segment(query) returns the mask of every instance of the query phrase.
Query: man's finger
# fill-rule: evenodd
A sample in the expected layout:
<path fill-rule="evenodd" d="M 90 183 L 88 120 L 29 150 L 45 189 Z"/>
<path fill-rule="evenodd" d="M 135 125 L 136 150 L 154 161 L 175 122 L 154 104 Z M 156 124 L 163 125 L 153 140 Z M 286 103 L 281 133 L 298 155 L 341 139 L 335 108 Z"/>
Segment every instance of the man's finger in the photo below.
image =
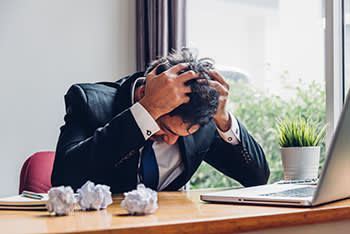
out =
<path fill-rule="evenodd" d="M 209 72 L 210 76 L 212 77 L 224 86 L 229 90 L 230 86 L 229 85 L 222 76 L 222 75 L 215 70 L 213 70 Z"/>
<path fill-rule="evenodd" d="M 208 79 L 208 84 L 213 87 L 217 89 L 224 89 L 224 86 L 217 81 L 209 80 Z"/>
<path fill-rule="evenodd" d="M 220 96 L 226 96 L 228 95 L 228 91 L 225 86 L 218 82 L 219 81 L 208 80 L 209 85 L 213 87 L 218 91 Z"/>
<path fill-rule="evenodd" d="M 184 85 L 183 89 L 181 90 L 185 93 L 191 93 L 192 91 L 190 86 L 188 85 Z"/>
<path fill-rule="evenodd" d="M 228 89 L 223 85 L 217 81 L 215 80 L 199 79 L 196 80 L 198 83 L 207 84 L 211 86 L 216 89 L 219 93 L 219 95 L 223 96 L 227 96 L 228 94 Z"/>
<path fill-rule="evenodd" d="M 146 79 L 150 79 L 148 78 L 152 77 L 156 76 L 156 72 L 157 68 L 162 64 L 158 64 L 154 69 L 153 67 L 153 70 L 146 75 Z"/>
<path fill-rule="evenodd" d="M 185 94 L 184 93 L 183 99 L 183 103 L 188 103 L 190 101 L 190 97 L 189 97 Z"/>
<path fill-rule="evenodd" d="M 194 72 L 195 71 L 188 71 L 184 73 L 183 73 L 180 75 L 179 75 L 177 79 L 184 83 L 187 81 L 194 79 L 199 77 L 199 74 Z"/>
<path fill-rule="evenodd" d="M 172 67 L 168 70 L 169 73 L 176 74 L 185 69 L 188 68 L 189 64 L 185 63 L 182 63 L 178 64 Z"/>

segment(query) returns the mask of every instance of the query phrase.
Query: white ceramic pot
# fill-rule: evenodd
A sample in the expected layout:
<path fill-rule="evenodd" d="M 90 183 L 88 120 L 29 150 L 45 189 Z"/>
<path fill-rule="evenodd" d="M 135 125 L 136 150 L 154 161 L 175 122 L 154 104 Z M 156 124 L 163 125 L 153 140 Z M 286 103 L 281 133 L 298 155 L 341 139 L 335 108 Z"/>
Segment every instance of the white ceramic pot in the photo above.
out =
<path fill-rule="evenodd" d="M 300 180 L 317 178 L 318 174 L 319 163 L 320 157 L 320 147 L 319 146 L 315 147 L 281 147 L 282 162 L 284 170 L 284 180 Z"/>

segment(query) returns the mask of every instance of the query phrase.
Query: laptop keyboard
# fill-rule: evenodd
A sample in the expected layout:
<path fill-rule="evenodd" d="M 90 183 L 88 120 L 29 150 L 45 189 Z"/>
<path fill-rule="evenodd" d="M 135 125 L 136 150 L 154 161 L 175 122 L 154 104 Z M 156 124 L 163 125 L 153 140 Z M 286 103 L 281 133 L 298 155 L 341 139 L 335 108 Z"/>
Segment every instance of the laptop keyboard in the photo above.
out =
<path fill-rule="evenodd" d="M 271 196 L 288 197 L 306 197 L 313 196 L 313 194 L 316 188 L 314 187 L 308 186 L 310 187 L 305 187 L 293 189 L 286 190 L 279 192 L 270 193 L 266 194 L 262 194 L 259 196 Z"/>

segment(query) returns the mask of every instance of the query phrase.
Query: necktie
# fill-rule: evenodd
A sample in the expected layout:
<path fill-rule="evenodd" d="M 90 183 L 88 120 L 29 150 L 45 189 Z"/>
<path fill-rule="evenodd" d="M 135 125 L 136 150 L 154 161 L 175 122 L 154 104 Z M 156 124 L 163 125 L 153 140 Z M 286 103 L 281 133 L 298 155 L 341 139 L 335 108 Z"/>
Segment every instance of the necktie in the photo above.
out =
<path fill-rule="evenodd" d="M 146 187 L 149 187 L 155 190 L 157 190 L 159 177 L 159 171 L 158 166 L 153 148 L 152 147 L 153 141 L 147 140 L 142 151 L 141 157 L 141 162 L 143 182 Z"/>

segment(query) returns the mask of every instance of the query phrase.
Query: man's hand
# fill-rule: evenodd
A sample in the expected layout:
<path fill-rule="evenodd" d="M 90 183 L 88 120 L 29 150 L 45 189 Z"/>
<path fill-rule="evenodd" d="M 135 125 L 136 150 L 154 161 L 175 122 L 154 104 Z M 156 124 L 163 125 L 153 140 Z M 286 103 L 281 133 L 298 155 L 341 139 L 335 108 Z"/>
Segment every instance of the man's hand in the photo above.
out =
<path fill-rule="evenodd" d="M 198 80 L 198 82 L 208 82 L 210 86 L 214 87 L 217 90 L 219 94 L 219 103 L 217 111 L 215 116 L 214 117 L 215 124 L 224 132 L 228 131 L 231 127 L 231 121 L 229 113 L 226 110 L 226 103 L 227 103 L 230 86 L 229 85 L 221 75 L 215 70 L 211 70 L 213 71 L 209 71 L 209 75 L 214 79 L 212 80 L 207 80 L 209 81 L 202 80 Z"/>
<path fill-rule="evenodd" d="M 190 86 L 186 86 L 185 83 L 186 81 L 197 78 L 200 76 L 193 71 L 188 71 L 178 75 L 179 72 L 187 68 L 189 64 L 179 64 L 174 66 L 158 75 L 156 75 L 156 71 L 157 67 L 152 70 L 146 77 L 145 92 L 144 96 L 139 102 L 150 114 L 155 120 L 161 116 L 170 112 L 177 107 L 184 103 L 187 103 L 190 99 L 186 94 L 191 92 Z"/>

